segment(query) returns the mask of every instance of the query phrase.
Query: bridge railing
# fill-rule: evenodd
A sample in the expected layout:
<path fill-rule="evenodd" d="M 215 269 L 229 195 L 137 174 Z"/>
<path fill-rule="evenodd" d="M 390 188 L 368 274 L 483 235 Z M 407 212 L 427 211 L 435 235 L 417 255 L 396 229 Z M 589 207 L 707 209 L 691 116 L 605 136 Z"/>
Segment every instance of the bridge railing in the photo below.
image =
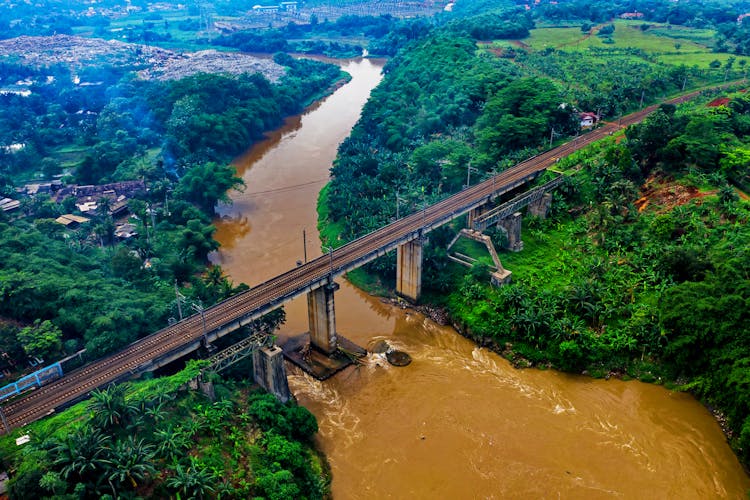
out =
<path fill-rule="evenodd" d="M 544 184 L 519 195 L 505 203 L 479 216 L 474 220 L 472 229 L 482 231 L 496 222 L 514 213 L 523 207 L 540 199 L 543 195 L 559 186 L 564 181 L 564 176 L 561 175 L 550 181 Z"/>

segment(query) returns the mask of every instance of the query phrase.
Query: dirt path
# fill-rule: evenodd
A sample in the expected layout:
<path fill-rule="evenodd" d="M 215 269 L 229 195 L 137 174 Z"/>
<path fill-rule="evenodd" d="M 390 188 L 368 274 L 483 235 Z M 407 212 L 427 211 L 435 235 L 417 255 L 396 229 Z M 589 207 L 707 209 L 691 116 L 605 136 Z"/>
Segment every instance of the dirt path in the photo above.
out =
<path fill-rule="evenodd" d="M 581 38 L 573 42 L 560 44 L 554 48 L 559 49 L 572 45 L 576 45 L 582 42 L 588 40 L 592 36 L 596 34 L 602 28 L 607 24 L 600 24 L 591 28 L 591 30 Z"/>

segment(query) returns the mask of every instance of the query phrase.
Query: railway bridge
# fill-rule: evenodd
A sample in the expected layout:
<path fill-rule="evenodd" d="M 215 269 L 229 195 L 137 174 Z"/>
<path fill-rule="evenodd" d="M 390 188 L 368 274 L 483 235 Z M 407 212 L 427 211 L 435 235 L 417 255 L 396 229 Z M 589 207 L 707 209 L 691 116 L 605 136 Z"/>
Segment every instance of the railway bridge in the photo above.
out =
<path fill-rule="evenodd" d="M 254 321 L 298 296 L 307 294 L 311 344 L 324 354 L 332 354 L 337 348 L 334 296 L 337 286 L 334 279 L 393 250 L 397 251 L 396 291 L 410 300 L 417 300 L 421 291 L 422 248 L 426 235 L 432 230 L 484 206 L 496 198 L 529 182 L 559 159 L 595 141 L 612 134 L 617 129 L 640 121 L 657 107 L 652 106 L 621 119 L 619 123 L 608 123 L 597 129 L 525 161 L 443 200 L 405 217 L 297 267 L 133 343 L 119 352 L 89 364 L 4 405 L 2 433 L 22 426 L 47 415 L 59 408 L 86 397 L 94 389 L 157 369 Z M 256 363 L 266 363 L 270 366 L 279 366 L 278 349 L 265 347 L 255 359 Z M 696 92 L 668 102 L 677 103 L 692 97 Z M 272 370 L 262 366 L 261 372 Z"/>

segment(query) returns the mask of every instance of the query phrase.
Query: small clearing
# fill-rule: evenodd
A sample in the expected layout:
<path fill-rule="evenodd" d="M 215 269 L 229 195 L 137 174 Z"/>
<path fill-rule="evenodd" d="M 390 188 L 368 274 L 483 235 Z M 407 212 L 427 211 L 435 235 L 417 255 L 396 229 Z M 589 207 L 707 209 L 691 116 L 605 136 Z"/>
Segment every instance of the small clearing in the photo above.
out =
<path fill-rule="evenodd" d="M 672 180 L 667 178 L 650 176 L 641 188 L 642 197 L 634 202 L 639 212 L 643 212 L 649 206 L 654 206 L 656 211 L 661 213 L 670 211 L 674 207 L 686 204 L 693 200 L 716 194 L 717 190 L 705 191 L 701 191 L 697 188 L 692 186 L 686 186 L 676 183 Z"/>

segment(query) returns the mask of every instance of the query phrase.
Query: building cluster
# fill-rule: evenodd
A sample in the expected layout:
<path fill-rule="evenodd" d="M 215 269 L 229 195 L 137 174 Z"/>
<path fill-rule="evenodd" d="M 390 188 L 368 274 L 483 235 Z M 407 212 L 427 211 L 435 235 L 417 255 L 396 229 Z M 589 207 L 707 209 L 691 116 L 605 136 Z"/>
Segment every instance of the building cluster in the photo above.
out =
<path fill-rule="evenodd" d="M 32 197 L 44 194 L 49 196 L 51 200 L 60 203 L 69 198 L 74 198 L 76 207 L 80 214 L 64 214 L 56 218 L 56 222 L 70 229 L 74 229 L 90 221 L 92 215 L 100 212 L 100 204 L 106 203 L 108 214 L 115 218 L 121 218 L 128 214 L 128 201 L 137 194 L 146 191 L 146 186 L 143 180 L 117 182 L 100 185 L 72 185 L 64 186 L 60 180 L 54 180 L 49 182 L 28 184 L 15 190 L 21 195 Z M 137 235 L 136 225 L 125 222 L 116 223 L 114 234 L 118 239 L 128 239 Z M 0 198 L 0 209 L 5 212 L 11 212 L 21 207 L 21 201 L 8 198 Z"/>
<path fill-rule="evenodd" d="M 620 14 L 619 18 L 623 19 L 627 19 L 631 20 L 636 19 L 640 19 L 644 17 L 644 13 L 642 12 L 635 11 L 633 12 L 627 12 Z"/>
<path fill-rule="evenodd" d="M 263 5 L 257 4 L 253 6 L 252 10 L 256 13 L 263 13 L 285 11 L 289 11 L 293 12 L 298 10 L 298 2 L 294 1 L 284 1 L 276 4 L 268 5 Z"/>
<path fill-rule="evenodd" d="M 127 211 L 127 201 L 137 193 L 146 191 L 145 183 L 141 180 L 125 181 L 100 185 L 73 185 L 61 187 L 54 192 L 52 199 L 59 203 L 67 198 L 72 197 L 76 199 L 76 206 L 81 213 L 87 213 L 97 211 L 102 200 L 107 200 L 109 214 L 115 217 L 123 216 Z"/>

